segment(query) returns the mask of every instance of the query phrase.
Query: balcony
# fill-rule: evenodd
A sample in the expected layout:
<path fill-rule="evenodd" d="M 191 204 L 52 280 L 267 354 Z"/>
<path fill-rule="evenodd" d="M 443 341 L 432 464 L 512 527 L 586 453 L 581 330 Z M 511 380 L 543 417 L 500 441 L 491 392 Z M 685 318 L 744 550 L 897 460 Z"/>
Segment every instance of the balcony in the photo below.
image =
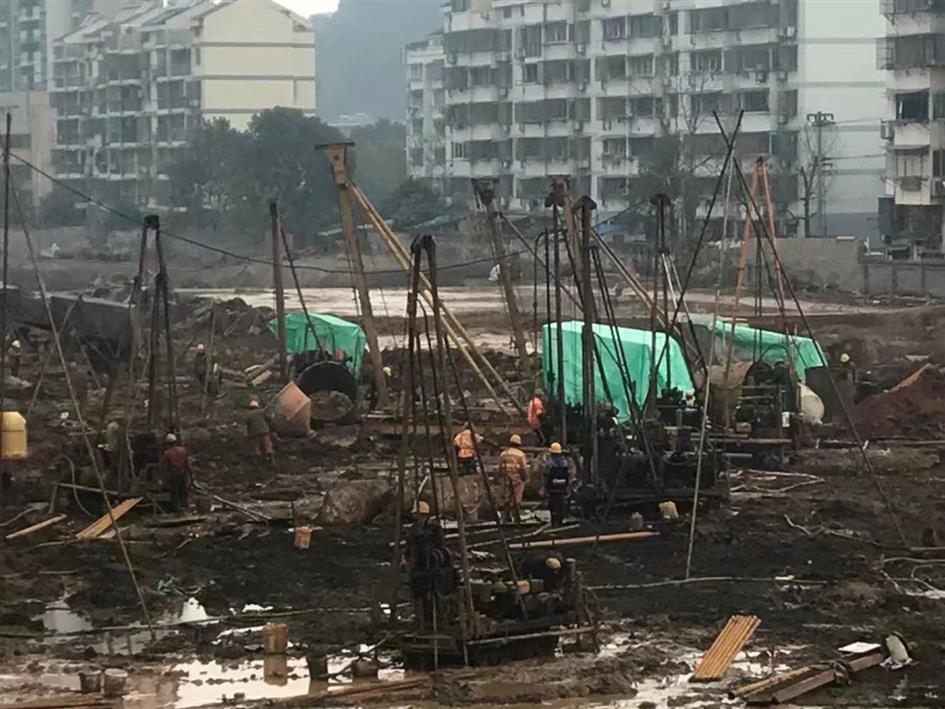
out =
<path fill-rule="evenodd" d="M 945 0 L 881 0 L 880 10 L 883 15 L 887 17 L 903 14 L 912 14 L 922 12 L 945 12 Z"/>

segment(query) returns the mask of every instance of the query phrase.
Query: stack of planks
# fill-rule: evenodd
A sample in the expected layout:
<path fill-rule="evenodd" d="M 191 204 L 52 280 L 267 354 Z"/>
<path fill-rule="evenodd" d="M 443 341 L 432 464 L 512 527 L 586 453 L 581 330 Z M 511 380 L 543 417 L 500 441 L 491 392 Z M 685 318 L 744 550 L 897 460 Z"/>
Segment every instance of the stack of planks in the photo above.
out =
<path fill-rule="evenodd" d="M 96 520 L 77 534 L 76 538 L 80 540 L 89 540 L 97 538 L 111 527 L 112 517 L 116 521 L 123 516 L 144 498 L 138 497 L 124 500 L 112 508 L 112 515 L 107 513 Z"/>
<path fill-rule="evenodd" d="M 715 681 L 722 678 L 738 653 L 760 624 L 760 619 L 756 616 L 732 616 L 701 659 L 694 671 L 690 681 Z"/>

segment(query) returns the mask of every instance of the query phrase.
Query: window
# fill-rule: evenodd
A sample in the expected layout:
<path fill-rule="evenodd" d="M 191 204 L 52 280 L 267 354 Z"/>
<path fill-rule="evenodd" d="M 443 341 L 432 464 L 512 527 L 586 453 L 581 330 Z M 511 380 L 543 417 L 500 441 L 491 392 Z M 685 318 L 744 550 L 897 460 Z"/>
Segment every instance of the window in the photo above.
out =
<path fill-rule="evenodd" d="M 523 65 L 523 83 L 538 83 L 539 79 L 539 65 L 535 63 Z"/>
<path fill-rule="evenodd" d="M 945 150 L 933 150 L 933 176 L 937 178 L 945 177 Z"/>
<path fill-rule="evenodd" d="M 652 96 L 644 96 L 642 97 L 633 97 L 629 99 L 629 114 L 632 116 L 650 116 L 654 115 L 654 100 Z"/>
<path fill-rule="evenodd" d="M 467 157 L 466 148 L 466 144 L 462 143 L 455 142 L 451 143 L 452 149 L 452 159 L 462 159 Z"/>
<path fill-rule="evenodd" d="M 623 158 L 626 154 L 626 138 L 605 138 L 603 141 L 603 153 L 605 157 L 614 158 Z"/>
<path fill-rule="evenodd" d="M 617 18 L 602 19 L 603 40 L 616 40 L 626 37 L 625 20 L 622 16 Z"/>
<path fill-rule="evenodd" d="M 654 64 L 653 55 L 644 55 L 642 56 L 629 57 L 628 61 L 629 69 L 629 74 L 635 76 L 651 76 L 653 73 L 653 68 Z"/>
<path fill-rule="evenodd" d="M 722 106 L 721 93 L 715 92 L 714 93 L 692 94 L 691 99 L 692 112 L 696 115 L 704 115 L 709 114 L 714 111 L 721 111 Z"/>
<path fill-rule="evenodd" d="M 652 155 L 655 141 L 653 137 L 642 137 L 638 138 L 629 138 L 629 151 L 632 156 L 639 159 L 649 159 Z"/>
<path fill-rule="evenodd" d="M 727 24 L 727 8 L 723 7 L 717 7 L 691 11 L 690 16 L 690 32 L 693 33 L 717 31 L 724 30 Z"/>
<path fill-rule="evenodd" d="M 768 90 L 751 91 L 743 92 L 738 95 L 739 103 L 739 107 L 746 112 L 767 112 L 769 109 L 769 94 Z"/>
<path fill-rule="evenodd" d="M 573 26 L 569 25 L 564 21 L 545 24 L 544 28 L 545 44 L 565 43 L 573 37 Z"/>
<path fill-rule="evenodd" d="M 469 10 L 469 0 L 452 0 L 451 4 L 451 8 L 453 12 L 461 12 Z"/>
<path fill-rule="evenodd" d="M 678 76 L 679 72 L 679 55 L 678 51 L 673 53 L 660 57 L 661 66 L 660 73 L 664 76 Z"/>
<path fill-rule="evenodd" d="M 493 71 L 491 66 L 476 66 L 469 69 L 469 86 L 488 86 L 493 84 Z"/>
<path fill-rule="evenodd" d="M 691 71 L 699 73 L 709 73 L 720 72 L 722 69 L 722 53 L 719 48 L 718 50 L 713 50 L 694 52 L 691 53 L 690 57 Z"/>
<path fill-rule="evenodd" d="M 921 92 L 901 93 L 896 95 L 897 119 L 902 121 L 925 122 L 929 119 L 929 91 L 923 91 Z"/>
<path fill-rule="evenodd" d="M 198 67 L 201 63 L 202 58 L 201 55 L 201 49 L 198 47 L 194 49 L 194 62 Z"/>
<path fill-rule="evenodd" d="M 933 96 L 933 119 L 941 119 L 945 118 L 945 92 L 936 92 Z"/>
<path fill-rule="evenodd" d="M 669 34 L 674 36 L 679 33 L 678 12 L 671 12 L 669 15 Z"/>
<path fill-rule="evenodd" d="M 651 14 L 631 16 L 628 19 L 628 36 L 633 37 L 644 38 L 655 37 L 660 35 L 662 31 L 662 23 L 661 18 Z"/>
<path fill-rule="evenodd" d="M 422 80 L 423 76 L 423 65 L 419 63 L 409 65 L 409 74 L 411 80 Z"/>
<path fill-rule="evenodd" d="M 416 166 L 423 166 L 423 148 L 415 148 L 410 150 L 410 155 L 411 165 Z"/>
<path fill-rule="evenodd" d="M 627 75 L 627 59 L 622 55 L 618 56 L 610 56 L 605 58 L 605 70 L 603 78 L 610 79 L 624 79 Z"/>
<path fill-rule="evenodd" d="M 512 8 L 513 7 L 509 6 L 508 7 L 504 7 L 502 10 L 503 14 L 503 18 L 508 19 L 512 18 Z"/>

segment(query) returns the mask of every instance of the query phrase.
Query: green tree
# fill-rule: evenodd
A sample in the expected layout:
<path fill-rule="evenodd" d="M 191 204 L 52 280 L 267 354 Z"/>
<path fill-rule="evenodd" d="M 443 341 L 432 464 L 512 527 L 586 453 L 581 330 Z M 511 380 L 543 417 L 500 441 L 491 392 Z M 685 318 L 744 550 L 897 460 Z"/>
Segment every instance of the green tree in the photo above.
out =
<path fill-rule="evenodd" d="M 37 212 L 41 226 L 46 227 L 77 226 L 82 225 L 84 221 L 83 211 L 77 207 L 78 197 L 72 192 L 58 185 L 53 185 L 52 190 L 42 198 Z"/>
<path fill-rule="evenodd" d="M 382 120 L 372 125 L 353 128 L 350 137 L 356 146 L 354 151 L 355 159 L 354 177 L 358 184 L 375 204 L 384 204 L 407 177 L 405 146 L 406 138 L 405 127 L 403 123 Z"/>
<path fill-rule="evenodd" d="M 171 181 L 173 205 L 187 209 L 189 223 L 202 226 L 209 225 L 213 230 L 232 225 L 247 226 L 247 221 L 239 214 L 242 203 L 255 192 L 254 177 L 251 169 L 252 145 L 250 136 L 233 129 L 226 119 L 217 118 L 212 121 L 203 123 L 192 132 L 187 149 L 180 151 L 166 168 Z"/>
<path fill-rule="evenodd" d="M 402 182 L 388 199 L 382 210 L 386 217 L 393 220 L 395 227 L 400 228 L 407 228 L 418 225 L 431 220 L 446 213 L 448 209 L 444 199 L 424 181 L 409 179 Z"/>
<path fill-rule="evenodd" d="M 287 230 L 297 233 L 309 233 L 337 222 L 337 193 L 332 172 L 324 156 L 315 149 L 318 144 L 345 142 L 343 134 L 314 117 L 307 117 L 300 110 L 277 107 L 255 115 L 250 122 L 249 133 L 252 140 L 253 168 L 257 192 L 256 197 L 261 209 L 265 210 L 265 201 L 274 198 L 278 201 L 282 218 Z"/>

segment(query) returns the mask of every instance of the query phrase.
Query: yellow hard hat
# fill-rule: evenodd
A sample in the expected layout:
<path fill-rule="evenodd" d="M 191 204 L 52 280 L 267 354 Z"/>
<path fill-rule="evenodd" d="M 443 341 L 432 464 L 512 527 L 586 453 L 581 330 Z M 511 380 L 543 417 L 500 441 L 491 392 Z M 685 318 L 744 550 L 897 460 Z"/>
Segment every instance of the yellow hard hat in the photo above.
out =
<path fill-rule="evenodd" d="M 414 510 L 413 509 L 414 514 L 423 514 L 430 515 L 430 508 L 428 503 L 421 500 L 416 503 Z"/>
<path fill-rule="evenodd" d="M 558 558 L 553 556 L 549 556 L 545 562 L 546 567 L 552 570 L 559 570 L 561 567 L 561 563 Z"/>
<path fill-rule="evenodd" d="M 203 352 L 205 348 L 204 344 L 199 342 L 196 346 L 196 351 L 199 352 Z"/>
<path fill-rule="evenodd" d="M 259 404 L 258 400 L 254 399 L 249 402 L 249 407 L 252 408 L 259 408 L 260 404 Z"/>
<path fill-rule="evenodd" d="M 549 449 L 552 454 L 558 454 L 562 453 L 562 448 L 561 444 L 557 442 L 552 442 Z"/>
<path fill-rule="evenodd" d="M 841 354 L 839 359 L 841 363 L 845 364 L 850 362 L 850 355 L 845 352 Z"/>
<path fill-rule="evenodd" d="M 15 349 L 19 349 L 21 346 L 21 344 L 19 340 L 14 340 L 11 342 L 11 346 Z"/>
<path fill-rule="evenodd" d="M 517 434 L 514 434 L 510 437 L 509 442 L 510 444 L 520 446 L 522 445 L 522 440 L 521 436 Z"/>

